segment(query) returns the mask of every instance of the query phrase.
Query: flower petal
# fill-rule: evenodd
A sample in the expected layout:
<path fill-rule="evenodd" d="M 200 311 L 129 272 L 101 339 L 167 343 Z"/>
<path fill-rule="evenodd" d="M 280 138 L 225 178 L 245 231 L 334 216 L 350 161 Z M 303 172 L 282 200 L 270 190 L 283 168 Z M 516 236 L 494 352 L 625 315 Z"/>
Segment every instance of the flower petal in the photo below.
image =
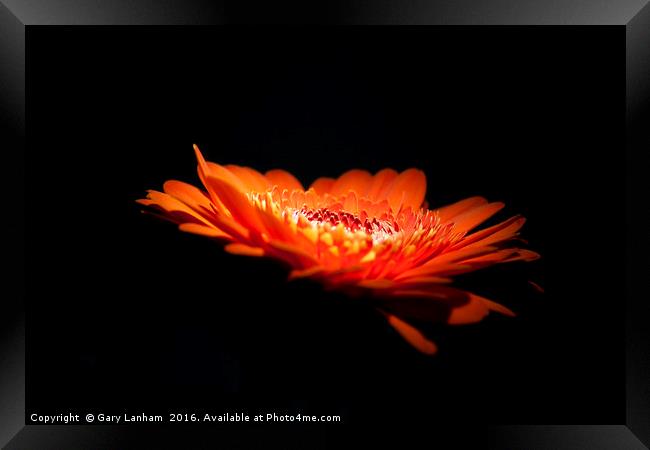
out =
<path fill-rule="evenodd" d="M 232 185 L 241 192 L 245 192 L 247 189 L 245 184 L 234 174 L 224 167 L 212 162 L 207 162 L 204 158 L 197 145 L 195 143 L 194 146 L 195 154 L 198 162 L 198 166 L 197 168 L 199 177 L 210 194 L 214 196 L 214 194 L 207 182 L 208 175 L 210 176 L 224 180 Z"/>
<path fill-rule="evenodd" d="M 259 257 L 264 255 L 264 252 L 262 248 L 249 246 L 244 244 L 236 243 L 232 243 L 225 246 L 224 249 L 228 252 L 232 254 L 247 256 L 252 256 Z"/>
<path fill-rule="evenodd" d="M 208 175 L 206 179 L 206 186 L 210 186 L 211 189 L 217 197 L 229 211 L 234 219 L 252 232 L 260 233 L 266 231 L 256 211 L 245 194 L 223 179 Z"/>
<path fill-rule="evenodd" d="M 507 316 L 514 317 L 515 313 L 508 308 L 500 304 L 486 298 L 470 293 L 470 295 L 477 298 L 481 301 L 487 306 L 490 311 L 495 311 Z"/>
<path fill-rule="evenodd" d="M 249 230 L 231 218 L 222 213 L 218 213 L 214 216 L 213 220 L 216 226 L 220 229 L 234 238 L 239 241 L 249 243 L 251 240 L 251 234 Z"/>
<path fill-rule="evenodd" d="M 137 203 L 147 206 L 154 206 L 166 212 L 170 220 L 179 223 L 188 222 L 188 221 L 200 223 L 210 226 L 211 224 L 203 215 L 178 199 L 168 194 L 153 190 L 149 190 L 146 199 L 137 200 Z"/>
<path fill-rule="evenodd" d="M 477 296 L 470 294 L 468 303 L 458 307 L 452 308 L 451 313 L 447 321 L 448 324 L 454 325 L 467 324 L 479 322 L 489 313 L 489 309 L 485 302 L 483 301 Z"/>
<path fill-rule="evenodd" d="M 426 192 L 426 177 L 421 170 L 411 168 L 401 173 L 393 182 L 388 193 L 387 198 L 393 212 L 397 212 L 403 208 L 410 207 L 414 210 L 419 209 L 423 203 Z"/>
<path fill-rule="evenodd" d="M 541 258 L 541 255 L 539 253 L 525 249 L 515 249 L 517 254 L 514 254 L 503 262 L 511 262 L 520 260 L 530 262 Z"/>
<path fill-rule="evenodd" d="M 486 199 L 482 197 L 471 197 L 460 201 L 434 210 L 438 215 L 442 224 L 457 216 L 462 213 L 474 208 L 488 203 Z"/>
<path fill-rule="evenodd" d="M 492 264 L 509 260 L 511 258 L 519 256 L 518 249 L 509 248 L 507 249 L 495 250 L 491 252 L 478 256 L 466 259 L 463 259 L 462 263 L 465 264 L 475 265 Z"/>
<path fill-rule="evenodd" d="M 428 355 L 434 355 L 437 351 L 437 346 L 431 341 L 426 338 L 422 333 L 412 326 L 394 315 L 385 313 L 389 324 L 411 345 L 421 352 Z"/>
<path fill-rule="evenodd" d="M 525 224 L 525 219 L 519 216 L 515 216 L 507 220 L 491 227 L 473 233 L 466 236 L 459 242 L 452 247 L 453 251 L 460 248 L 467 248 L 479 246 L 486 246 L 498 243 L 513 238 L 517 232 Z"/>
<path fill-rule="evenodd" d="M 464 268 L 470 269 L 470 266 L 461 266 L 465 259 L 473 258 L 498 251 L 497 247 L 479 247 L 477 248 L 463 249 L 444 253 L 431 259 L 423 264 L 403 271 L 395 275 L 395 280 L 404 280 L 416 277 L 426 277 L 434 275 L 441 276 L 441 274 L 448 274 Z"/>
<path fill-rule="evenodd" d="M 374 175 L 366 197 L 373 201 L 377 202 L 385 199 L 387 196 L 393 181 L 397 178 L 398 174 L 394 169 L 383 169 Z"/>
<path fill-rule="evenodd" d="M 394 298 L 386 302 L 386 307 L 390 307 L 395 313 L 403 317 L 433 322 L 444 321 L 453 325 L 474 323 L 482 320 L 489 312 L 487 305 L 477 295 L 458 289 L 446 286 L 438 286 L 434 289 L 420 290 L 403 290 L 393 292 Z"/>
<path fill-rule="evenodd" d="M 359 211 L 357 195 L 356 195 L 354 190 L 350 190 L 345 196 L 345 199 L 343 203 L 343 210 L 349 213 L 358 214 Z"/>
<path fill-rule="evenodd" d="M 314 244 L 302 233 L 298 233 L 295 228 L 292 229 L 289 225 L 280 218 L 275 216 L 272 212 L 257 209 L 258 216 L 268 235 L 269 239 L 289 243 L 298 247 L 302 246 L 308 249 L 314 249 Z"/>
<path fill-rule="evenodd" d="M 393 292 L 390 299 L 386 300 L 381 307 L 402 317 L 434 323 L 443 321 L 452 325 L 457 325 L 475 323 L 481 321 L 491 310 L 509 316 L 515 315 L 511 310 L 504 306 L 485 298 L 472 293 L 451 287 L 440 287 L 433 289 L 418 289 L 398 290 Z"/>
<path fill-rule="evenodd" d="M 164 192 L 178 199 L 184 203 L 199 211 L 203 209 L 210 211 L 210 198 L 203 192 L 201 190 L 190 184 L 175 180 L 168 180 L 163 185 Z"/>
<path fill-rule="evenodd" d="M 357 169 L 353 169 L 342 174 L 333 184 L 329 191 L 330 194 L 337 197 L 348 193 L 348 191 L 354 191 L 357 195 L 357 197 L 364 197 L 368 190 L 372 181 L 372 177 L 370 173 L 366 171 Z"/>
<path fill-rule="evenodd" d="M 413 277 L 406 279 L 397 279 L 392 282 L 397 285 L 398 285 L 400 289 L 421 289 L 431 285 L 447 284 L 452 282 L 452 279 L 443 277 L 425 276 L 421 277 Z"/>
<path fill-rule="evenodd" d="M 461 290 L 447 286 L 438 285 L 419 289 L 396 289 L 390 292 L 381 293 L 380 301 L 383 309 L 405 318 L 433 323 L 448 322 L 454 310 L 463 308 L 471 302 L 470 294 Z"/>
<path fill-rule="evenodd" d="M 213 238 L 217 238 L 232 239 L 232 237 L 226 233 L 215 227 L 210 227 L 202 225 L 195 223 L 191 223 L 183 223 L 179 225 L 179 229 L 183 231 L 204 236 Z"/>
<path fill-rule="evenodd" d="M 332 178 L 326 177 L 321 177 L 316 180 L 311 184 L 310 189 L 313 189 L 318 195 L 322 196 L 327 193 L 329 193 L 336 180 Z"/>
<path fill-rule="evenodd" d="M 274 253 L 281 259 L 289 263 L 293 267 L 297 269 L 305 269 L 320 265 L 319 261 L 311 254 L 299 247 L 288 243 L 273 240 L 267 243 L 268 253 Z"/>
<path fill-rule="evenodd" d="M 316 276 L 322 273 L 325 269 L 321 266 L 314 266 L 307 269 L 295 269 L 290 272 L 289 276 L 289 280 L 292 280 L 302 278 L 307 278 Z"/>
<path fill-rule="evenodd" d="M 471 230 L 488 219 L 505 206 L 503 202 L 493 202 L 473 208 L 451 219 L 454 224 L 455 230 L 459 232 L 466 232 Z"/>
<path fill-rule="evenodd" d="M 271 187 L 270 183 L 267 178 L 252 168 L 234 165 L 226 165 L 225 168 L 238 177 L 246 187 L 247 192 L 264 192 Z"/>
<path fill-rule="evenodd" d="M 276 169 L 265 172 L 265 176 L 269 181 L 271 185 L 277 185 L 279 190 L 281 191 L 285 189 L 289 191 L 298 190 L 304 190 L 303 185 L 292 174 L 288 172 L 283 170 Z"/>

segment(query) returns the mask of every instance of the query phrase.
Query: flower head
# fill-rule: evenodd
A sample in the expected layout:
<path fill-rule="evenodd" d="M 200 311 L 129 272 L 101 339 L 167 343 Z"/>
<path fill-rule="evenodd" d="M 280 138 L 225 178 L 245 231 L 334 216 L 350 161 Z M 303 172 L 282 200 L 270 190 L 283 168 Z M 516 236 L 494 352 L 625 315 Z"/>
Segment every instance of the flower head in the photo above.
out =
<path fill-rule="evenodd" d="M 432 354 L 437 351 L 435 344 L 416 328 L 412 323 L 435 322 L 463 324 L 481 321 L 491 310 L 506 315 L 514 315 L 508 308 L 478 295 L 450 286 L 453 276 L 505 262 L 535 260 L 539 254 L 512 245 L 525 219 L 517 215 L 490 227 L 474 231 L 481 224 L 503 208 L 504 204 L 473 197 L 433 210 L 426 208 L 426 177 L 422 171 L 413 168 L 400 173 L 392 169 L 384 169 L 373 175 L 363 170 L 351 170 L 336 178 L 319 178 L 307 189 L 291 174 L 283 170 L 272 170 L 262 174 L 251 168 L 207 162 L 195 144 L 199 174 L 204 190 L 180 181 L 171 180 L 164 183 L 163 192 L 151 190 L 139 203 L 157 209 L 162 216 L 178 224 L 181 230 L 223 241 L 227 252 L 252 256 L 266 256 L 284 261 L 291 269 L 290 278 L 308 277 L 317 280 L 327 287 L 355 294 L 366 294 L 373 298 L 377 307 L 401 336 L 423 353 Z"/>

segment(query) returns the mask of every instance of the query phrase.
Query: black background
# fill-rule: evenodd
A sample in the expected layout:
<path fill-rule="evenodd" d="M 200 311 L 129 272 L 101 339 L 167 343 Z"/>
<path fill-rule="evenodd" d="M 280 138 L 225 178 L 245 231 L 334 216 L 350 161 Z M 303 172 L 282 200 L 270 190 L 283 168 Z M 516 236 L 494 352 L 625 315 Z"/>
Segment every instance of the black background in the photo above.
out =
<path fill-rule="evenodd" d="M 623 355 L 623 267 L 622 155 L 624 86 L 623 31 L 610 29 L 540 28 L 226 28 L 30 29 L 28 33 L 28 239 L 27 408 L 62 412 L 65 406 L 139 410 L 237 407 L 253 414 L 263 406 L 279 411 L 345 415 L 348 421 L 413 418 L 490 423 L 622 423 L 624 418 Z M 435 206 L 478 194 L 507 203 L 501 217 L 522 212 L 529 220 L 522 233 L 544 260 L 500 267 L 459 280 L 461 284 L 517 310 L 518 319 L 494 317 L 474 326 L 430 329 L 442 351 L 433 359 L 415 353 L 371 310 L 306 282 L 286 284 L 286 270 L 273 262 L 224 254 L 217 245 L 141 214 L 134 200 L 171 178 L 197 182 L 191 144 L 196 142 L 209 160 L 247 165 L 263 170 L 280 167 L 295 173 L 306 184 L 321 175 L 335 176 L 354 166 L 368 169 L 421 167 L 428 175 L 428 201 Z M 529 278 L 546 286 L 546 294 L 538 295 L 526 284 Z M 610 36 L 620 33 L 618 45 Z"/>

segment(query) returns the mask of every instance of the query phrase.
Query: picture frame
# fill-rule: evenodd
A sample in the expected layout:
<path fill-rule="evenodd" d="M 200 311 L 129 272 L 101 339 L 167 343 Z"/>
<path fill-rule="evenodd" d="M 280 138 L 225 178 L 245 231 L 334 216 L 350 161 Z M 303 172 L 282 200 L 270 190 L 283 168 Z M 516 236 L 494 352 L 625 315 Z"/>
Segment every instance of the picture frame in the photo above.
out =
<path fill-rule="evenodd" d="M 642 193 L 648 191 L 642 158 L 650 142 L 650 8 L 641 1 L 620 2 L 608 8 L 596 2 L 546 5 L 535 1 L 518 2 L 498 1 L 479 3 L 468 0 L 449 6 L 421 1 L 408 8 L 386 2 L 372 7 L 361 2 L 307 6 L 292 5 L 285 7 L 241 4 L 231 5 L 201 1 L 187 2 L 173 1 L 155 5 L 150 2 L 96 2 L 34 2 L 4 1 L 0 8 L 0 56 L 3 68 L 0 74 L 3 104 L 2 119 L 9 131 L 2 136 L 6 174 L 4 191 L 9 193 L 6 210 L 11 212 L 3 224 L 9 270 L 5 273 L 9 311 L 3 322 L 5 331 L 1 353 L 5 368 L 0 375 L 0 418 L 0 442 L 9 449 L 30 448 L 103 448 L 110 442 L 112 448 L 145 446 L 154 441 L 165 444 L 199 442 L 203 439 L 228 439 L 232 446 L 240 442 L 260 445 L 268 429 L 242 436 L 233 430 L 182 428 L 164 429 L 151 425 L 135 432 L 120 426 L 72 425 L 25 425 L 25 320 L 25 287 L 29 279 L 25 271 L 25 250 L 30 237 L 25 235 L 24 210 L 29 207 L 24 188 L 26 171 L 24 153 L 29 135 L 29 112 L 25 108 L 25 58 L 30 26 L 131 25 L 235 25 L 276 24 L 364 25 L 581 26 L 617 27 L 625 31 L 626 103 L 626 187 L 625 211 L 626 237 L 618 242 L 625 251 L 626 300 L 626 423 L 559 425 L 547 424 L 480 426 L 462 436 L 451 430 L 440 432 L 438 439 L 451 447 L 553 449 L 571 448 L 610 449 L 643 449 L 650 445 L 650 356 L 646 323 L 650 316 L 650 308 L 644 300 L 641 284 L 647 269 L 648 226 Z M 317 429 L 312 426 L 300 430 L 274 429 L 272 433 L 306 435 L 300 442 L 312 448 L 332 443 L 339 432 L 332 427 Z M 414 437 L 423 431 L 413 430 Z"/>

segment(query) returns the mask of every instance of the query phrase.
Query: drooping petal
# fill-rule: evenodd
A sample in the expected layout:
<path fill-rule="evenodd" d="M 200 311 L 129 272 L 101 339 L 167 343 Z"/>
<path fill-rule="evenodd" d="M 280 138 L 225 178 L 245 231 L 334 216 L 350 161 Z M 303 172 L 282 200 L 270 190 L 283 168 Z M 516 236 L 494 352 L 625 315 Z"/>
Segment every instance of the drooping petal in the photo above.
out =
<path fill-rule="evenodd" d="M 452 288 L 448 288 L 448 292 L 440 295 L 433 292 L 412 290 L 395 292 L 396 299 L 388 304 L 398 315 L 434 322 L 445 320 L 448 324 L 457 325 L 475 323 L 481 321 L 491 310 L 509 316 L 516 316 L 509 308 L 478 295 Z M 430 299 L 429 303 L 414 301 L 418 299 L 423 300 Z"/>
<path fill-rule="evenodd" d="M 438 351 L 437 346 L 432 341 L 428 339 L 419 331 L 414 327 L 396 316 L 391 314 L 386 314 L 388 322 L 405 340 L 419 351 L 428 355 L 433 355 Z"/>
<path fill-rule="evenodd" d="M 469 295 L 469 300 L 466 304 L 452 308 L 451 313 L 448 319 L 448 323 L 452 325 L 466 324 L 475 323 L 481 321 L 484 317 L 488 315 L 489 311 L 487 304 L 478 297 L 472 294 Z"/>
<path fill-rule="evenodd" d="M 476 308 L 488 311 L 484 305 L 471 304 L 472 300 L 469 293 L 447 286 L 439 285 L 421 289 L 400 288 L 385 293 L 385 299 L 382 303 L 382 308 L 403 318 L 424 321 L 433 323 L 446 322 L 451 323 L 450 320 L 460 320 L 464 317 L 469 317 L 468 313 L 475 312 Z M 455 313 L 456 309 L 460 311 Z"/>
<path fill-rule="evenodd" d="M 394 312 L 402 317 L 407 317 L 434 322 L 445 321 L 449 324 L 456 325 L 474 323 L 482 320 L 489 312 L 488 306 L 477 295 L 461 290 L 446 286 L 439 286 L 434 289 L 420 290 L 402 290 L 396 291 L 392 294 L 395 298 L 386 303 Z"/>
<path fill-rule="evenodd" d="M 490 311 L 495 311 L 507 316 L 514 317 L 515 313 L 508 308 L 500 304 L 488 299 L 478 295 L 470 293 L 470 295 L 478 299 L 485 304 Z"/>

